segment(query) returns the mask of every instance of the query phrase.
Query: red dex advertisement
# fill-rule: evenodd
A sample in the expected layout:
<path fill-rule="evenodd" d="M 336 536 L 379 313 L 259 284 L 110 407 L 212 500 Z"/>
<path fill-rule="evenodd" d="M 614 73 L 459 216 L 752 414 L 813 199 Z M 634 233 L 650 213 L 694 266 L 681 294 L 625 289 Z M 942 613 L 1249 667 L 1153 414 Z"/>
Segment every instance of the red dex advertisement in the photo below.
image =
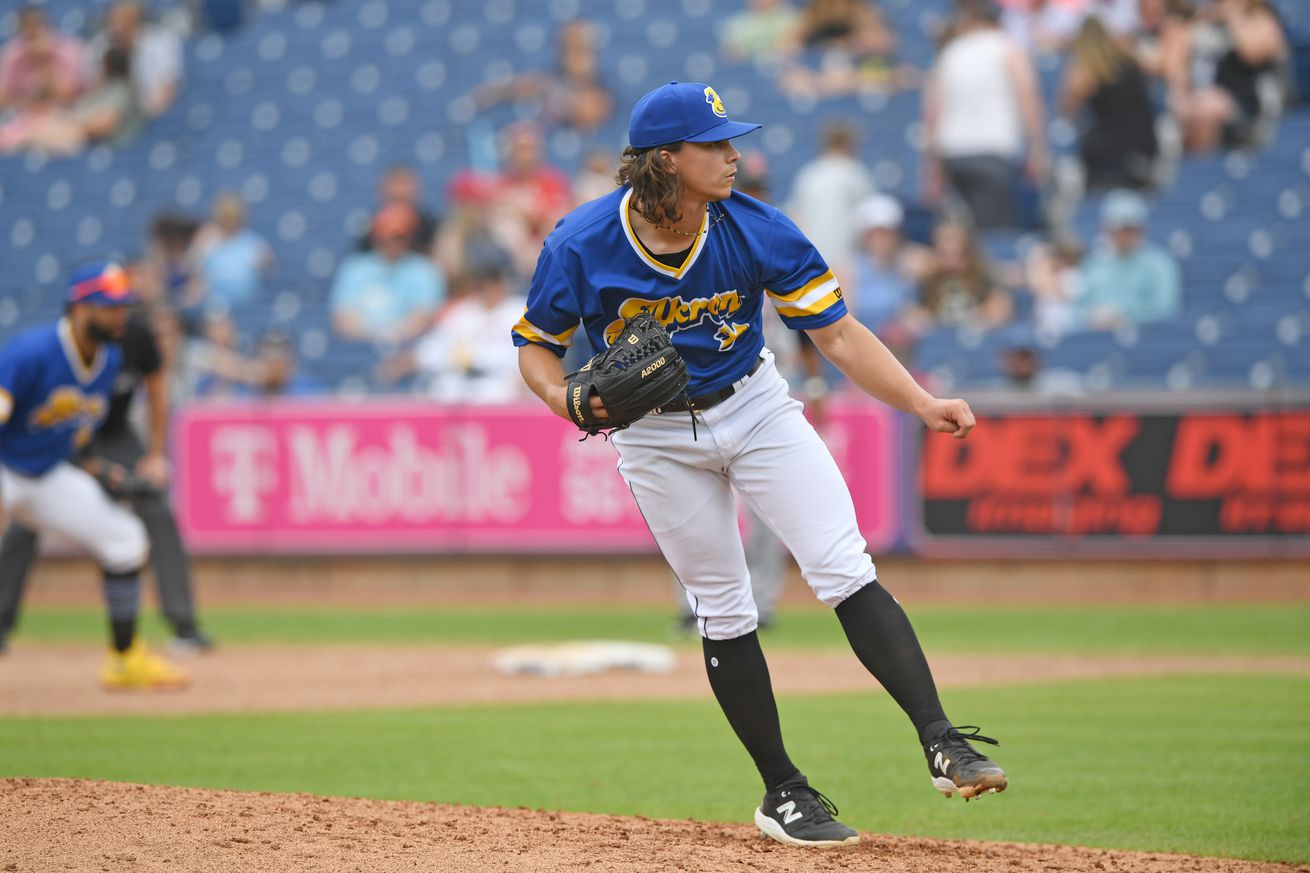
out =
<path fill-rule="evenodd" d="M 968 542 L 1058 540 L 1151 548 L 1203 543 L 1278 554 L 1304 549 L 1310 532 L 1310 411 L 1103 412 L 1075 410 L 1046 413 L 988 413 L 970 439 L 963 442 L 932 434 L 920 436 L 917 540 L 926 546 Z"/>

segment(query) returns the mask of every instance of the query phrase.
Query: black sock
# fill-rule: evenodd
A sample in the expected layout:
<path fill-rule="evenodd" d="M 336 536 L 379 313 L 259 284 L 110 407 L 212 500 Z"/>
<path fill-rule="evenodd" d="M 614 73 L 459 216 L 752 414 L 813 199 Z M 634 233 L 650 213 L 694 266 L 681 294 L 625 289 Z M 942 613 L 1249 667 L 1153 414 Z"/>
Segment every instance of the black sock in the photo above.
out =
<path fill-rule="evenodd" d="M 800 776 L 799 772 L 786 753 L 782 740 L 778 713 L 768 670 L 756 633 L 752 632 L 732 640 L 702 640 L 707 673 L 714 693 L 731 726 L 757 766 L 768 792 Z"/>
<path fill-rule="evenodd" d="M 113 648 L 120 653 L 126 651 L 131 645 L 135 637 L 138 611 L 140 582 L 138 573 L 112 573 L 104 570 L 102 585 L 109 615 Z"/>
<path fill-rule="evenodd" d="M 916 635 L 903 609 L 877 581 L 873 581 L 838 605 L 835 610 L 853 650 L 862 663 L 909 716 L 923 741 L 948 725 L 931 672 Z"/>

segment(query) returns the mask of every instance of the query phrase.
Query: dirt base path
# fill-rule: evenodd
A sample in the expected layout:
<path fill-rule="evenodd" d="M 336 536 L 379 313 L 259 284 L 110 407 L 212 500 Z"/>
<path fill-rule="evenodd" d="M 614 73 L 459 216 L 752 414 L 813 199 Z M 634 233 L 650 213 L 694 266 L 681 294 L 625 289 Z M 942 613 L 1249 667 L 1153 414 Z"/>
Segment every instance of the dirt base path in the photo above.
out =
<path fill-rule="evenodd" d="M 315 873 L 417 871 L 606 871 L 610 873 L 667 873 L 671 871 L 897 871 L 917 870 L 1021 873 L 1059 871 L 1109 873 L 1286 873 L 1310 871 L 1310 867 L 1055 846 L 950 841 L 866 835 L 857 847 L 821 851 L 786 847 L 764 840 L 749 826 L 583 814 L 149 786 L 74 780 L 0 779 L 0 866 L 5 871 L 205 871 L 209 873 Z"/>
<path fill-rule="evenodd" d="M 502 675 L 493 668 L 493 650 L 484 648 L 328 646 L 232 646 L 183 662 L 193 675 L 193 687 L 183 692 L 108 694 L 96 686 L 102 652 L 85 646 L 17 646 L 0 659 L 0 715 L 178 713 L 327 710 L 454 704 L 489 704 L 544 701 L 661 699 L 698 697 L 710 694 L 699 651 L 679 651 L 671 673 L 612 672 L 582 676 Z M 1144 675 L 1262 673 L 1310 675 L 1310 657 L 1005 655 L 937 655 L 930 660 L 940 685 L 1009 684 Z M 850 652 L 801 652 L 781 650 L 768 655 L 774 687 L 781 695 L 869 690 L 872 680 Z"/>

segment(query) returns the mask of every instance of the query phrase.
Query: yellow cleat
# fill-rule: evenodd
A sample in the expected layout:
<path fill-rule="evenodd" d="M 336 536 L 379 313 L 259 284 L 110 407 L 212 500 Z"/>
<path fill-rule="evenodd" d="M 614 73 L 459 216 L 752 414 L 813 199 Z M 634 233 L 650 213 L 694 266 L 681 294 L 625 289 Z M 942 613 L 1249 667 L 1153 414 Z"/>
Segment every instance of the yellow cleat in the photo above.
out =
<path fill-rule="evenodd" d="M 109 691 L 130 690 L 177 690 L 187 687 L 190 683 L 188 675 L 162 658 L 149 652 L 139 637 L 126 652 L 111 651 L 101 675 L 102 686 Z"/>

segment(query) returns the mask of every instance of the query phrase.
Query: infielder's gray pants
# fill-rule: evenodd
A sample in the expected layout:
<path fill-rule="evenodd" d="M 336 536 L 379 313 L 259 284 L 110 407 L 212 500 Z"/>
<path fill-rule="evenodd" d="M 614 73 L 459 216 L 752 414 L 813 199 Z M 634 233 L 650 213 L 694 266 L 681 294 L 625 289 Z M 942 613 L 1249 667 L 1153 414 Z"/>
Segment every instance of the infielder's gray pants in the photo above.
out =
<path fill-rule="evenodd" d="M 150 558 L 162 611 L 175 632 L 185 634 L 195 630 L 195 617 L 190 562 L 183 546 L 167 496 L 161 494 L 136 498 L 131 501 L 132 509 L 144 525 L 151 545 Z M 38 548 L 38 534 L 29 528 L 11 521 L 0 544 L 0 636 L 8 635 L 15 625 L 20 601 L 27 577 Z M 132 470 L 145 454 L 144 446 L 134 432 L 128 431 L 122 434 L 98 435 L 93 444 L 93 453 Z"/>

